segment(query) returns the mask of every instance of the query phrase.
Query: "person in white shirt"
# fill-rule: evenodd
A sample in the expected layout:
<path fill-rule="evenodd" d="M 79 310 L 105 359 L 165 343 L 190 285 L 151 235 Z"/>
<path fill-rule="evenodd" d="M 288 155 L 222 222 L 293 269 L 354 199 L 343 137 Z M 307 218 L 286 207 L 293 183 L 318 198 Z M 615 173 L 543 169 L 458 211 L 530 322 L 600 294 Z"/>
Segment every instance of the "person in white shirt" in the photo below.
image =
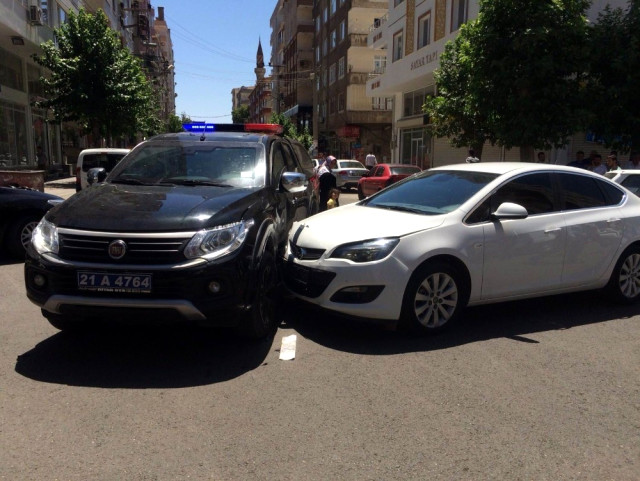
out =
<path fill-rule="evenodd" d="M 477 156 L 476 158 L 475 151 L 472 149 L 471 148 L 468 152 L 469 155 L 465 160 L 466 163 L 476 163 L 480 162 L 480 160 Z"/>
<path fill-rule="evenodd" d="M 377 160 L 375 156 L 371 151 L 366 157 L 365 160 L 365 166 L 370 170 L 377 164 Z"/>
<path fill-rule="evenodd" d="M 640 170 L 640 153 L 636 152 L 632 152 L 629 163 L 628 164 L 626 168 L 630 170 Z"/>

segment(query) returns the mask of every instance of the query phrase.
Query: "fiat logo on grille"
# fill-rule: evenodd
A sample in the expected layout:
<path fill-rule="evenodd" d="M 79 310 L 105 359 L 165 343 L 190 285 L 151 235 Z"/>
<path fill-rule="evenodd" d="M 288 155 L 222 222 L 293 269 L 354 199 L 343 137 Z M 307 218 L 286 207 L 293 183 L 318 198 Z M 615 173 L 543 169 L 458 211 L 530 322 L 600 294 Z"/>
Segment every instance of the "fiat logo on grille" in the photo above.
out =
<path fill-rule="evenodd" d="M 108 253 L 111 258 L 116 260 L 121 258 L 126 254 L 127 246 L 125 242 L 121 240 L 115 240 L 110 243 L 108 247 Z"/>

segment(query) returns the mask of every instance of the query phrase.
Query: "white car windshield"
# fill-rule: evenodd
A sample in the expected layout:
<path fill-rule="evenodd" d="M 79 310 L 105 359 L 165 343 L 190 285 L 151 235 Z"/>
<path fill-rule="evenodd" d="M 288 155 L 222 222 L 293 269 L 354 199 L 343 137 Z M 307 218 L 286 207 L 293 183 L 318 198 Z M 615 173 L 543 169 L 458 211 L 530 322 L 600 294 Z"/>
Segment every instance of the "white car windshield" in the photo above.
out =
<path fill-rule="evenodd" d="M 498 175 L 489 173 L 457 171 L 428 171 L 395 184 L 376 195 L 361 202 L 365 206 L 405 211 L 428 215 L 435 215 L 448 213 L 456 209 L 481 189 L 495 179 Z"/>
<path fill-rule="evenodd" d="M 125 161 L 120 163 L 109 178 L 107 182 L 148 185 L 152 184 L 199 185 L 212 185 L 242 187 L 260 187 L 264 185 L 266 171 L 263 148 L 260 144 L 254 144 L 201 142 L 193 143 L 167 142 L 150 142 L 133 151 Z"/>

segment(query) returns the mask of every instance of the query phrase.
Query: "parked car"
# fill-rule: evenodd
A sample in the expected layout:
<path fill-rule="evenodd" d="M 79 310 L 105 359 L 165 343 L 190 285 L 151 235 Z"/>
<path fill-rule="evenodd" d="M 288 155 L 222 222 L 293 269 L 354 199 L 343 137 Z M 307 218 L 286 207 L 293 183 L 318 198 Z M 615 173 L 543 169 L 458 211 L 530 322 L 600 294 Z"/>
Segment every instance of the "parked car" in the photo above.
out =
<path fill-rule="evenodd" d="M 421 171 L 418 166 L 406 164 L 391 164 L 381 163 L 373 167 L 370 172 L 364 174 L 359 180 L 357 189 L 358 193 L 358 198 L 361 200 L 402 179 Z"/>
<path fill-rule="evenodd" d="M 282 137 L 282 126 L 267 124 L 220 125 L 210 134 L 181 133 L 160 135 L 140 144 L 115 167 L 106 180 L 76 194 L 39 223 L 24 267 L 27 296 L 42 309 L 43 314 L 54 327 L 62 329 L 86 326 L 99 319 L 133 321 L 144 319 L 233 326 L 250 337 L 264 337 L 276 329 L 275 299 L 280 290 L 276 259 L 282 256 L 291 224 L 318 211 L 318 198 L 309 181 L 313 174 L 311 159 L 300 142 Z"/>
<path fill-rule="evenodd" d="M 57 204 L 65 201 L 61 197 L 41 192 L 37 190 L 21 187 L 0 187 L 0 235 L 0 245 L 9 256 L 17 258 L 24 258 L 26 249 L 30 242 L 32 232 L 46 212 Z"/>
<path fill-rule="evenodd" d="M 87 172 L 93 168 L 104 168 L 107 174 L 120 162 L 124 156 L 130 152 L 130 149 L 110 148 L 93 148 L 81 151 L 78 157 L 76 168 L 76 190 L 77 192 L 89 186 L 87 179 Z"/>
<path fill-rule="evenodd" d="M 640 170 L 618 170 L 616 171 L 607 172 L 605 175 L 613 181 L 623 186 L 629 190 L 636 195 L 640 195 Z"/>
<path fill-rule="evenodd" d="M 368 170 L 362 163 L 356 160 L 348 159 L 337 159 L 336 167 L 332 169 L 332 172 L 336 178 L 336 187 L 340 189 L 347 190 L 352 188 L 356 188 L 360 179 Z"/>
<path fill-rule="evenodd" d="M 290 291 L 301 299 L 331 310 L 362 318 L 398 320 L 401 327 L 424 333 L 433 333 L 449 327 L 460 317 L 464 307 L 532 297 L 602 288 L 614 299 L 626 303 L 636 302 L 640 296 L 640 200 L 603 176 L 569 167 L 522 163 L 483 163 L 434 168 L 403 180 L 365 200 L 328 211 L 293 225 L 285 258 L 285 282 Z"/>

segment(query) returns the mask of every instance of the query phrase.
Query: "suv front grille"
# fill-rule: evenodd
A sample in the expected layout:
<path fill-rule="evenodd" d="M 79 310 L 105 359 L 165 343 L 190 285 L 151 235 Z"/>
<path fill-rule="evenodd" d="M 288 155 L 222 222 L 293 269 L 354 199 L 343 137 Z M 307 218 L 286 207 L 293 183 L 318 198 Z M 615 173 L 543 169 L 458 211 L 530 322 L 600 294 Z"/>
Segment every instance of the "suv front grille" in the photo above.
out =
<path fill-rule="evenodd" d="M 184 261 L 183 249 L 194 234 L 193 232 L 185 233 L 132 234 L 77 231 L 73 231 L 69 229 L 61 229 L 59 233 L 59 241 L 60 245 L 59 256 L 66 260 L 89 262 L 140 264 L 170 264 Z M 114 241 L 123 241 L 126 245 L 126 251 L 123 257 L 114 260 L 109 254 L 109 245 Z"/>

